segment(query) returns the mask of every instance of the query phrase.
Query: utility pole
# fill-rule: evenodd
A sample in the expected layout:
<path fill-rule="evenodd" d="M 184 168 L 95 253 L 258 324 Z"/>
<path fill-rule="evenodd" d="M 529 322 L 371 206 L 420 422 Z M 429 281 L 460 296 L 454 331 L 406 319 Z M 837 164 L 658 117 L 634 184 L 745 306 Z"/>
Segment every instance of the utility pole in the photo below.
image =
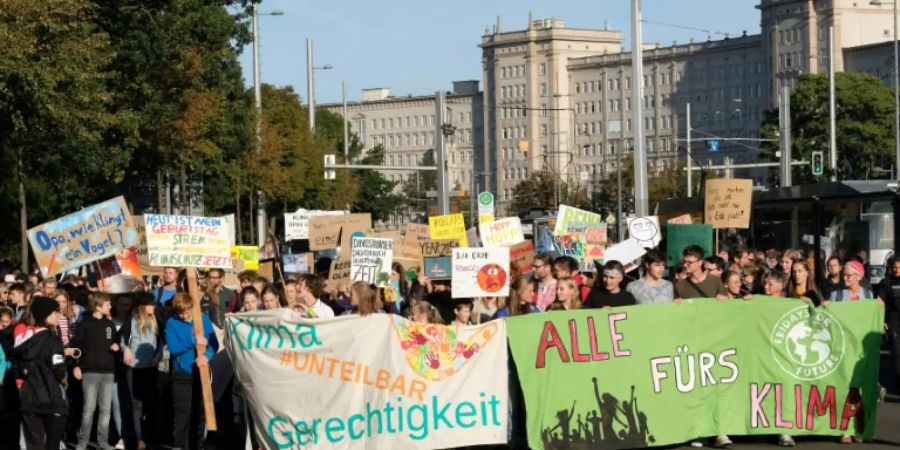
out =
<path fill-rule="evenodd" d="M 780 187 L 788 187 L 792 185 L 792 175 L 791 171 L 792 153 L 791 121 L 790 112 L 791 107 L 790 100 L 790 89 L 787 83 L 783 83 L 781 91 L 779 110 L 781 142 L 781 180 Z"/>
<path fill-rule="evenodd" d="M 307 46 L 307 84 L 308 106 L 308 116 L 309 128 L 311 132 L 315 129 L 315 102 L 314 97 L 313 50 L 312 39 L 307 38 L 306 42 Z"/>
<path fill-rule="evenodd" d="M 832 170 L 831 181 L 837 181 L 837 159 L 836 136 L 836 121 L 835 98 L 835 60 L 834 37 L 834 30 L 833 26 L 829 26 L 829 94 L 829 123 L 830 145 L 830 165 Z"/>
<path fill-rule="evenodd" d="M 261 93 L 261 77 L 259 47 L 259 19 L 258 6 L 255 2 L 252 7 L 253 58 L 254 88 L 254 102 L 256 111 L 255 118 L 255 145 L 257 154 L 261 153 L 261 130 L 262 116 Z M 265 197 L 261 190 L 257 192 L 257 245 L 265 245 L 267 229 L 266 228 L 267 223 L 265 205 Z"/>
<path fill-rule="evenodd" d="M 616 220 L 617 230 L 616 239 L 620 241 L 622 240 L 622 229 L 623 213 L 622 196 L 623 192 L 622 177 L 622 159 L 621 154 L 622 150 L 621 148 L 616 152 L 617 160 L 617 215 Z"/>
<path fill-rule="evenodd" d="M 347 100 L 347 85 L 346 81 L 342 81 L 342 91 L 343 113 L 343 137 L 345 162 L 349 163 L 349 122 Z"/>
<path fill-rule="evenodd" d="M 636 218 L 649 216 L 647 172 L 647 164 L 644 144 L 643 121 L 643 105 L 642 100 L 644 79 L 643 74 L 641 21 L 641 0 L 632 0 L 632 81 L 632 109 L 634 152 L 634 201 Z"/>
<path fill-rule="evenodd" d="M 444 91 L 437 91 L 435 97 L 436 110 L 435 133 L 435 160 L 437 169 L 437 177 L 436 177 L 438 196 L 438 214 L 441 215 L 449 214 L 448 180 L 447 165 L 445 154 L 445 142 L 446 138 L 444 129 L 446 116 L 445 95 Z"/>
<path fill-rule="evenodd" d="M 688 171 L 687 176 L 687 197 L 692 197 L 692 152 L 691 143 L 692 145 L 691 136 L 691 105 L 689 101 L 686 105 L 686 149 L 687 159 L 686 166 Z"/>

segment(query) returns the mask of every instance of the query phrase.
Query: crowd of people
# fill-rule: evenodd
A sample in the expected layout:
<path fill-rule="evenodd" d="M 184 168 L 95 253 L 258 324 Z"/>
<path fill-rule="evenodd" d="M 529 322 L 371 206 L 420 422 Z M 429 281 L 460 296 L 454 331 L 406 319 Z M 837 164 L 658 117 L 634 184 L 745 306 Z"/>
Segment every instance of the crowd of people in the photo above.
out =
<path fill-rule="evenodd" d="M 227 354 L 218 349 L 227 314 L 284 308 L 311 320 L 341 315 L 398 314 L 417 322 L 464 326 L 516 316 L 586 308 L 604 308 L 673 302 L 697 298 L 749 301 L 757 294 L 798 299 L 825 308 L 832 302 L 875 300 L 886 304 L 886 329 L 896 366 L 900 367 L 900 258 L 890 260 L 888 276 L 875 286 L 869 284 L 865 262 L 856 256 L 843 261 L 834 255 L 825 262 L 826 278 L 816 281 L 814 256 L 797 250 L 756 252 L 737 246 L 717 255 L 708 255 L 698 246 L 684 248 L 682 260 L 669 270 L 664 253 L 654 248 L 643 256 L 639 269 L 628 272 L 620 261 L 608 261 L 585 273 L 576 258 L 545 253 L 536 255 L 528 273 L 512 270 L 508 297 L 454 299 L 450 280 L 430 280 L 421 273 L 410 277 L 400 264 L 393 264 L 389 289 L 357 281 L 334 290 L 326 289 L 326 273 L 277 276 L 275 282 L 252 271 L 238 273 L 236 290 L 225 286 L 226 271 L 213 268 L 200 277 L 202 332 L 195 332 L 192 297 L 188 294 L 186 270 L 167 266 L 152 285 L 141 278 L 114 293 L 75 276 L 42 279 L 36 274 L 9 273 L 0 288 L 0 448 L 46 450 L 64 449 L 67 441 L 84 450 L 93 439 L 99 448 L 131 448 L 141 450 L 168 443 L 182 450 L 203 448 L 204 440 L 216 439 L 219 448 L 244 448 L 248 439 L 254 449 L 260 447 L 253 434 L 241 387 L 234 377 Z M 198 370 L 203 366 L 211 367 L 219 431 L 205 432 Z M 731 444 L 729 436 L 718 435 L 710 442 L 720 448 Z M 779 445 L 794 446 L 791 436 L 780 435 Z M 841 437 L 842 442 L 855 442 L 856 436 Z M 197 345 L 206 346 L 204 354 L 196 354 Z"/>

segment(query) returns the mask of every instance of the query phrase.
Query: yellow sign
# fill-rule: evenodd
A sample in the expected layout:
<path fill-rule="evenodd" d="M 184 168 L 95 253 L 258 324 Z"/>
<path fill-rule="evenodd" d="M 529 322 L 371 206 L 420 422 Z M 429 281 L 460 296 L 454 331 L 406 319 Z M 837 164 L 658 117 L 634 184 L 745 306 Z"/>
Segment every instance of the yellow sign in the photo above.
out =
<path fill-rule="evenodd" d="M 429 217 L 429 228 L 431 239 L 440 240 L 458 240 L 461 247 L 468 247 L 464 218 L 462 214 L 450 214 L 446 215 Z"/>
<path fill-rule="evenodd" d="M 231 246 L 231 256 L 233 260 L 241 260 L 243 263 L 243 269 L 257 271 L 259 270 L 259 249 L 255 246 Z"/>
<path fill-rule="evenodd" d="M 496 220 L 494 215 L 487 214 L 485 215 L 480 215 L 479 218 L 479 223 L 488 223 L 492 222 Z"/>

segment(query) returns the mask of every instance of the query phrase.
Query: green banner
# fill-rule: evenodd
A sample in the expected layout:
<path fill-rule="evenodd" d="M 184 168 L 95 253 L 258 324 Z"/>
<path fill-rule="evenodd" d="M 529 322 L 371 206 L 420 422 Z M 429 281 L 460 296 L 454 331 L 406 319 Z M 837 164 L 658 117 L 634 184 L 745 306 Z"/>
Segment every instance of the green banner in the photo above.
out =
<path fill-rule="evenodd" d="M 874 434 L 877 380 L 884 308 L 874 301 L 836 303 L 826 308 L 813 308 L 798 300 L 757 297 L 750 301 L 687 300 L 679 304 L 660 304 L 611 309 L 552 312 L 508 319 L 508 338 L 525 397 L 529 445 L 532 449 L 629 448 L 675 444 L 720 434 L 741 435 L 860 435 L 870 439 Z"/>

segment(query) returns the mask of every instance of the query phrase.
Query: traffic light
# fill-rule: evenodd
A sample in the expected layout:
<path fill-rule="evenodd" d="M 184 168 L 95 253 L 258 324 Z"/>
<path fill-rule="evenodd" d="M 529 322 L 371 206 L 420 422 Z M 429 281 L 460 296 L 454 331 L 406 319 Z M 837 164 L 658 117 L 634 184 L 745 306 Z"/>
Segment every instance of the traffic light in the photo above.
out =
<path fill-rule="evenodd" d="M 811 155 L 811 168 L 813 176 L 822 176 L 824 172 L 824 155 L 822 151 L 813 151 Z"/>
<path fill-rule="evenodd" d="M 325 154 L 324 157 L 324 176 L 325 180 L 334 180 L 336 176 L 335 170 L 328 167 L 336 163 L 336 159 L 334 154 Z"/>

